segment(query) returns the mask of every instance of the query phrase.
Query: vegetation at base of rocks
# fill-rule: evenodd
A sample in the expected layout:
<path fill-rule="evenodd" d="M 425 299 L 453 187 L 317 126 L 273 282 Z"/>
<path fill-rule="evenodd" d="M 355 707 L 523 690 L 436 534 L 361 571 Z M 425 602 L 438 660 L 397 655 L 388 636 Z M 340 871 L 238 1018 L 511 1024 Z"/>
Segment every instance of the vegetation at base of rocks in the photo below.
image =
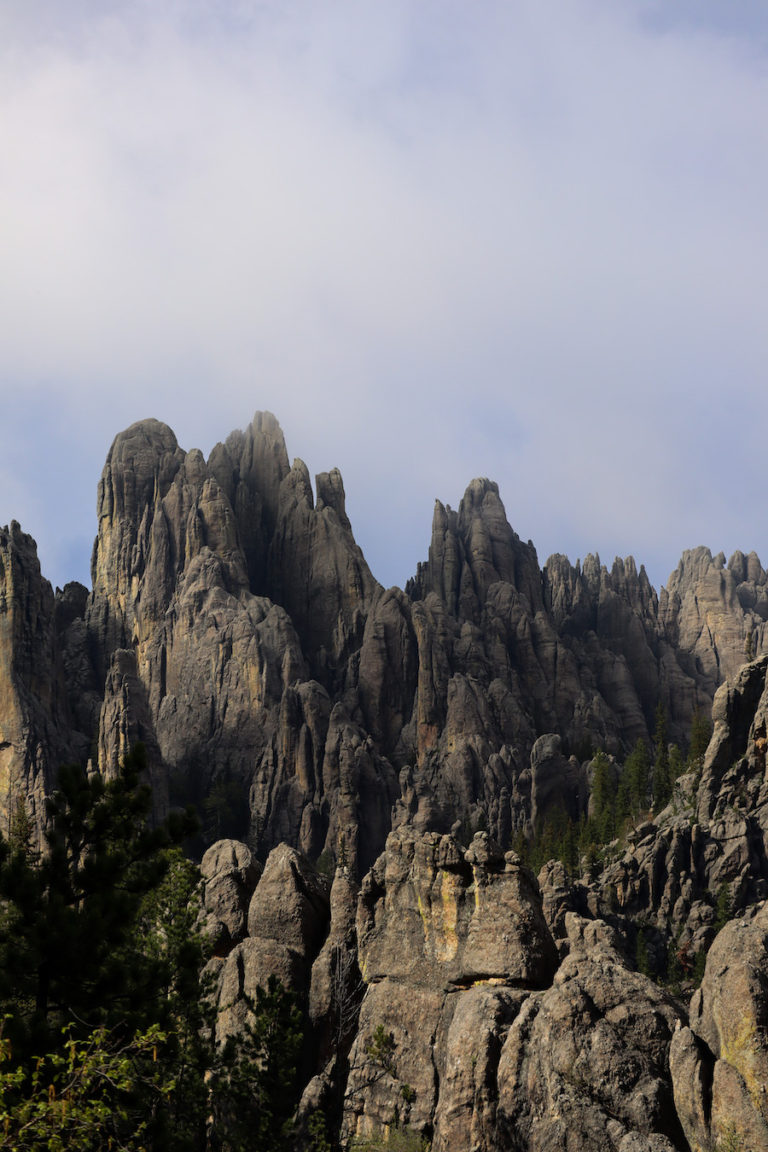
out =
<path fill-rule="evenodd" d="M 297 1091 L 297 1069 L 303 1038 L 303 1020 L 294 994 L 286 990 L 275 977 L 271 975 L 266 989 L 256 988 L 256 998 L 248 1001 L 250 1017 L 247 1027 L 237 1038 L 231 1038 L 218 1055 L 207 1083 L 211 1102 L 212 1130 L 207 1147 L 218 1152 L 239 1152 L 242 1148 L 254 1152 L 287 1152 L 291 1147 L 292 1123 Z"/>
<path fill-rule="evenodd" d="M 648 977 L 652 976 L 651 966 L 645 931 L 642 928 L 637 931 L 635 947 L 635 963 L 637 971 Z"/>
<path fill-rule="evenodd" d="M 379 1079 L 386 1075 L 399 1082 L 395 1058 L 396 1046 L 394 1035 L 386 1030 L 383 1024 L 379 1023 L 375 1028 L 370 1039 L 364 1049 L 373 1069 L 365 1087 L 369 1087 Z M 395 1104 L 390 1127 L 390 1140 L 392 1132 L 408 1131 L 407 1122 L 411 1107 L 416 1099 L 416 1090 L 408 1083 L 400 1081 L 399 1096 L 403 1103 L 402 1114 L 399 1104 Z M 365 1143 L 363 1147 L 378 1147 L 378 1145 Z M 406 1120 L 405 1126 L 401 1123 Z"/>
<path fill-rule="evenodd" d="M 213 1008 L 199 982 L 207 956 L 206 942 L 198 927 L 200 874 L 178 847 L 196 826 L 191 814 L 178 815 L 153 830 L 148 824 L 152 796 L 140 779 L 147 765 L 143 748 L 136 746 L 113 781 L 71 765 L 61 770 L 58 788 L 47 803 L 46 852 L 32 851 L 29 825 L 17 814 L 9 841 L 0 840 L 0 1147 L 26 1152 L 122 1149 L 126 1152 L 273 1152 L 288 1148 L 303 1023 L 294 997 L 274 981 L 251 1002 L 251 1024 L 242 1036 L 217 1050 L 213 1038 Z"/>
<path fill-rule="evenodd" d="M 158 1059 L 158 1051 L 167 1043 L 167 1035 L 155 1025 L 126 1039 L 118 1039 L 105 1028 L 97 1028 L 80 1040 L 74 1034 L 74 1024 L 63 1027 L 61 1047 L 32 1063 L 29 1069 L 14 1061 L 11 1042 L 0 1034 L 0 1148 L 20 1152 L 47 1149 L 51 1152 L 92 1152 L 96 1149 L 114 1147 L 130 1152 L 142 1152 L 147 1149 L 156 1110 L 163 1107 L 176 1086 L 164 1062 Z"/>
<path fill-rule="evenodd" d="M 429 1139 L 415 1130 L 408 1128 L 398 1128 L 390 1127 L 387 1132 L 379 1136 L 371 1136 L 354 1140 L 350 1146 L 351 1152 L 429 1152 L 432 1146 Z"/>
<path fill-rule="evenodd" d="M 742 1135 L 733 1123 L 728 1123 L 722 1135 L 718 1139 L 714 1148 L 714 1152 L 747 1152 L 747 1146 Z"/>
<path fill-rule="evenodd" d="M 329 1138 L 326 1119 L 324 1114 L 318 1111 L 311 1115 L 307 1125 L 309 1140 L 306 1152 L 334 1152 L 334 1147 Z"/>
<path fill-rule="evenodd" d="M 395 1051 L 395 1041 L 392 1033 L 388 1033 L 381 1023 L 375 1028 L 371 1039 L 365 1047 L 366 1055 L 370 1058 L 371 1062 L 393 1077 L 396 1075 L 394 1055 Z"/>
<path fill-rule="evenodd" d="M 667 941 L 666 954 L 666 964 L 658 971 L 650 970 L 647 974 L 670 991 L 674 995 L 680 997 L 688 996 L 701 985 L 704 976 L 709 949 L 720 931 L 733 917 L 734 913 L 731 886 L 726 882 L 722 882 L 715 894 L 710 891 L 704 893 L 705 898 L 716 911 L 710 929 L 709 944 L 693 953 L 689 944 L 680 945 L 680 929 L 677 936 Z M 638 962 L 638 970 L 642 970 Z"/>
<path fill-rule="evenodd" d="M 688 753 L 685 759 L 678 745 L 667 743 L 667 717 L 660 704 L 657 708 L 654 738 L 655 755 L 653 761 L 647 743 L 640 738 L 622 765 L 599 749 L 592 758 L 589 814 L 575 821 L 562 805 L 549 813 L 546 820 L 538 825 L 530 839 L 521 831 L 513 840 L 512 847 L 533 870 L 537 871 L 548 861 L 554 859 L 561 862 L 571 877 L 587 873 L 594 879 L 602 868 L 606 847 L 616 840 L 622 846 L 628 832 L 640 821 L 660 811 L 672 798 L 676 781 L 686 772 L 700 770 L 712 730 L 710 722 L 698 713 L 693 716 Z"/>

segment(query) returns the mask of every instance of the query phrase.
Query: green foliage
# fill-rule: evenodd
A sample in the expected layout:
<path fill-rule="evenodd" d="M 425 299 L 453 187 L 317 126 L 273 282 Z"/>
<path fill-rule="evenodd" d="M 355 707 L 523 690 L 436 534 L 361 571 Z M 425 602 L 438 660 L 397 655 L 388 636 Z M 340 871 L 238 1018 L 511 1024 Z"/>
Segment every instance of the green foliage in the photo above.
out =
<path fill-rule="evenodd" d="M 670 781 L 672 786 L 686 770 L 686 765 L 680 749 L 676 743 L 669 746 L 669 771 Z"/>
<path fill-rule="evenodd" d="M 333 1152 L 333 1147 L 328 1136 L 326 1120 L 324 1114 L 318 1111 L 312 1114 L 308 1122 L 308 1129 L 310 1141 L 307 1152 Z"/>
<path fill-rule="evenodd" d="M 355 1152 L 430 1152 L 431 1144 L 427 1137 L 412 1129 L 407 1128 L 390 1128 L 388 1132 L 380 1136 L 371 1136 L 353 1141 L 351 1148 Z"/>
<path fill-rule="evenodd" d="M 140 778 L 146 762 L 142 747 L 131 752 L 117 778 L 108 782 L 73 765 L 60 771 L 59 788 L 48 803 L 47 852 L 35 856 L 20 820 L 11 844 L 0 840 L 0 1006 L 6 1017 L 0 1043 L 0 1147 L 28 1152 L 71 1149 L 140 1152 L 276 1152 L 287 1149 L 296 1097 L 296 1070 L 303 1038 L 302 1019 L 294 998 L 274 980 L 249 1003 L 251 1022 L 246 1032 L 214 1053 L 211 1013 L 199 981 L 207 953 L 198 925 L 200 873 L 177 847 L 194 829 L 192 817 L 178 818 L 153 831 L 147 823 L 152 798 Z M 316 1152 L 326 1151 L 317 1129 Z"/>
<path fill-rule="evenodd" d="M 25 847 L 0 841 L 0 1007 L 11 1017 L 7 1031 L 17 1053 L 47 1051 L 50 1039 L 70 1020 L 91 1028 L 121 1026 L 127 1029 L 163 1021 L 167 1006 L 163 995 L 165 973 L 144 950 L 134 930 L 143 899 L 161 882 L 168 865 L 164 850 L 190 833 L 190 818 L 178 818 L 154 830 L 146 825 L 151 803 L 150 790 L 139 781 L 146 762 L 143 747 L 137 746 L 115 779 L 108 782 L 74 764 L 61 769 L 58 789 L 47 802 L 46 852 L 38 858 Z"/>
<path fill-rule="evenodd" d="M 641 929 L 637 931 L 635 946 L 635 962 L 637 971 L 646 976 L 651 977 L 652 973 L 648 948 L 644 931 Z"/>
<path fill-rule="evenodd" d="M 210 1103 L 213 1119 L 210 1148 L 222 1152 L 286 1152 L 291 1146 L 291 1119 L 296 1103 L 297 1069 L 303 1038 L 302 1017 L 294 994 L 286 990 L 275 977 L 271 975 L 266 989 L 257 988 L 255 1000 L 249 1001 L 250 1020 L 246 1029 L 238 1038 L 229 1040 L 217 1059 L 209 1079 Z"/>
<path fill-rule="evenodd" d="M 532 844 L 520 854 L 522 859 L 537 872 L 546 862 L 553 859 L 561 861 L 567 870 L 573 874 L 577 873 L 579 862 L 578 831 L 562 804 L 548 813 L 547 819 L 538 828 Z"/>
<path fill-rule="evenodd" d="M 244 814 L 247 810 L 247 806 L 244 802 L 244 790 L 243 785 L 229 779 L 218 779 L 213 785 L 202 803 L 202 830 L 205 843 L 212 843 L 223 838 L 240 838 L 245 832 Z"/>
<path fill-rule="evenodd" d="M 145 956 L 157 968 L 167 1033 L 162 1052 L 163 1061 L 173 1076 L 173 1091 L 167 1095 L 162 1109 L 157 1109 L 153 1136 L 157 1147 L 182 1151 L 196 1147 L 205 1130 L 208 1114 L 205 1078 L 213 1060 L 210 1023 L 201 993 L 200 974 L 208 955 L 206 942 L 198 927 L 200 877 L 198 868 L 177 848 L 166 851 L 167 870 L 160 884 L 144 897 L 136 924 L 136 935 Z"/>
<path fill-rule="evenodd" d="M 694 770 L 700 768 L 712 735 L 712 726 L 710 720 L 697 711 L 692 717 L 690 740 L 687 761 L 687 770 Z"/>
<path fill-rule="evenodd" d="M 382 1023 L 376 1026 L 372 1037 L 365 1049 L 366 1054 L 373 1064 L 394 1077 L 396 1075 L 394 1058 L 395 1048 L 395 1042 L 393 1034 L 387 1032 Z"/>
<path fill-rule="evenodd" d="M 45 1077 L 52 1100 L 60 1098 L 65 1084 L 84 1132 L 93 1128 L 99 1114 L 115 1147 L 140 1148 L 137 1133 L 145 1133 L 152 1148 L 183 1149 L 205 1130 L 203 1078 L 208 1059 L 204 1051 L 198 980 L 204 957 L 190 900 L 197 884 L 197 870 L 173 848 L 195 827 L 191 816 L 178 817 L 153 830 L 147 823 L 152 797 L 140 780 L 147 761 L 140 745 L 127 758 L 116 778 L 108 781 L 73 764 L 61 769 L 57 790 L 47 802 L 46 851 L 39 856 L 28 849 L 29 835 L 12 829 L 11 842 L 0 841 L 0 1003 L 4 1016 L 5 1102 L 20 1124 L 42 1124 L 41 1099 Z M 152 1039 L 152 1068 L 145 1069 L 148 1037 Z M 129 1068 L 132 1080 L 128 1099 L 125 1086 Z M 103 1147 L 92 1138 L 81 1147 Z M 73 1134 L 66 1145 L 80 1148 Z"/>
<path fill-rule="evenodd" d="M 707 950 L 703 949 L 696 953 L 694 958 L 692 978 L 694 984 L 697 989 L 700 986 L 705 973 Z"/>
<path fill-rule="evenodd" d="M 633 750 L 625 761 L 619 790 L 621 799 L 620 808 L 621 816 L 636 819 L 648 806 L 648 799 L 650 772 L 650 759 L 647 745 L 642 739 L 638 739 Z"/>
<path fill-rule="evenodd" d="M 715 900 L 715 918 L 713 926 L 716 935 L 729 921 L 733 915 L 733 903 L 729 884 L 723 881 L 718 888 Z"/>
<path fill-rule="evenodd" d="M 617 774 L 614 765 L 604 752 L 599 751 L 592 762 L 593 769 L 591 791 L 593 817 L 601 843 L 606 843 L 615 837 L 617 829 L 617 817 L 616 804 L 618 788 Z"/>
<path fill-rule="evenodd" d="M 116 1039 L 106 1028 L 97 1028 L 83 1039 L 75 1037 L 73 1024 L 62 1029 L 62 1043 L 56 1050 L 25 1067 L 12 1061 L 11 1042 L 0 1035 L 0 1148 L 15 1152 L 97 1152 L 101 1149 L 118 1148 L 128 1152 L 143 1152 L 155 1146 L 151 1140 L 153 1116 L 173 1092 L 174 1084 L 166 1065 L 158 1059 L 158 1051 L 168 1038 L 156 1025 L 127 1039 Z"/>
<path fill-rule="evenodd" d="M 8 846 L 11 853 L 21 852 L 29 857 L 31 853 L 32 826 L 23 797 L 17 797 L 10 810 L 9 821 Z"/>
<path fill-rule="evenodd" d="M 658 812 L 668 803 L 672 793 L 672 784 L 670 774 L 670 769 L 666 711 L 660 701 L 656 708 L 654 740 L 655 755 L 653 777 L 653 791 L 654 811 Z"/>
<path fill-rule="evenodd" d="M 317 859 L 314 866 L 319 875 L 323 876 L 330 880 L 334 879 L 336 868 L 336 863 L 332 853 L 326 848 Z"/>
<path fill-rule="evenodd" d="M 733 1122 L 727 1122 L 715 1146 L 715 1152 L 746 1152 L 747 1146 L 744 1141 L 743 1133 L 740 1133 Z"/>

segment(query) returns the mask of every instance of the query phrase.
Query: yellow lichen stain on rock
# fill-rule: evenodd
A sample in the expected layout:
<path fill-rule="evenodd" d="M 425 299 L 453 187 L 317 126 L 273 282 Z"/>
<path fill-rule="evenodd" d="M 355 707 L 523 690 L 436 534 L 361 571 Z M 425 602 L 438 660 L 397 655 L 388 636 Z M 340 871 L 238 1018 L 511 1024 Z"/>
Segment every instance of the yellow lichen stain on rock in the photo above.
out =
<path fill-rule="evenodd" d="M 424 933 L 425 951 L 430 952 L 430 938 L 432 931 L 431 919 L 424 905 L 421 894 L 417 892 L 416 894 L 418 911 L 422 924 Z"/>
<path fill-rule="evenodd" d="M 756 1108 L 760 1111 L 764 1102 L 763 1087 L 762 1062 L 759 1051 L 760 1043 L 754 1020 L 747 1018 L 741 1021 L 728 1036 L 721 1035 L 721 1049 L 720 1058 L 729 1064 L 739 1073 Z"/>
<path fill-rule="evenodd" d="M 458 877 L 446 871 L 442 871 L 441 876 L 440 893 L 441 897 L 440 912 L 441 921 L 440 932 L 436 934 L 435 948 L 438 959 L 443 962 L 448 962 L 454 959 L 458 951 L 459 944 L 457 932 L 458 914 L 458 900 L 457 895 L 460 885 Z"/>
<path fill-rule="evenodd" d="M 475 912 L 478 913 L 481 911 L 481 899 L 480 892 L 481 886 L 478 880 L 477 870 L 473 865 L 473 877 L 474 883 L 473 883 L 475 907 Z"/>

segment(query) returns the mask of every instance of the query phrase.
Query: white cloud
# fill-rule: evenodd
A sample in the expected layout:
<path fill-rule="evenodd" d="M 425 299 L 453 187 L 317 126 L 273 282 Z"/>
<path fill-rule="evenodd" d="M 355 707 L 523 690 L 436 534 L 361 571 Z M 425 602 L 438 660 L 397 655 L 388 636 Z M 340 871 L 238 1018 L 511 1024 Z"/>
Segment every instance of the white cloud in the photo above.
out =
<path fill-rule="evenodd" d="M 69 450 L 97 474 L 114 432 L 148 413 L 168 420 L 184 446 L 208 448 L 261 407 L 272 408 L 285 427 L 289 448 L 318 470 L 340 465 L 357 534 L 382 580 L 403 582 L 426 552 L 433 497 L 456 503 L 472 474 L 497 478 L 514 527 L 546 553 L 631 550 L 665 576 L 685 545 L 758 548 L 761 516 L 724 460 L 755 459 L 755 431 L 768 416 L 764 379 L 768 167 L 765 58 L 747 40 L 712 23 L 661 25 L 659 7 L 579 0 L 568 3 L 415 3 L 173 3 L 61 4 L 27 2 L 7 5 L 0 18 L 0 367 L 4 390 L 28 390 L 71 417 Z M 92 505 L 45 525 L 64 556 L 67 534 L 90 535 Z M 64 447 L 36 444 L 28 452 L 54 461 Z M 41 470 L 13 473 L 32 492 Z"/>

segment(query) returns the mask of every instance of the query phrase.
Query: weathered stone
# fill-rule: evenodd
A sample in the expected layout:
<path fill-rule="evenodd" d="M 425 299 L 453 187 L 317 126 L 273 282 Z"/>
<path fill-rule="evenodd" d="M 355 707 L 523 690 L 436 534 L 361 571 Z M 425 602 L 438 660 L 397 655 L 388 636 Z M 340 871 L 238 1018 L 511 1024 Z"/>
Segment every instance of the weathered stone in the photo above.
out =
<path fill-rule="evenodd" d="M 542 1152 L 605 1148 L 606 1129 L 615 1148 L 630 1135 L 639 1134 L 646 1138 L 645 1148 L 680 1146 L 681 1135 L 666 1074 L 666 1056 L 672 1033 L 681 1018 L 674 1002 L 645 977 L 628 971 L 613 945 L 610 929 L 569 914 L 567 920 L 571 949 L 547 991 L 530 996 L 509 1029 L 498 1067 L 499 1099 L 497 1112 L 499 1141 Z"/>
<path fill-rule="evenodd" d="M 435 1061 L 439 1076 L 439 1097 L 434 1117 L 433 1152 L 452 1152 L 456 1149 L 470 1148 L 480 1152 L 495 1152 L 499 1147 L 496 1120 L 497 1098 L 497 1068 L 505 1035 L 528 992 L 497 987 L 481 986 L 448 996 L 438 1037 Z"/>
<path fill-rule="evenodd" d="M 691 1000 L 690 1027 L 676 1035 L 669 1055 L 676 1104 L 689 1144 L 705 1149 L 730 1142 L 755 1152 L 768 1150 L 768 1052 L 765 1040 L 768 1023 L 768 905 L 763 904 L 727 924 L 717 936 L 709 952 L 701 988 Z"/>
<path fill-rule="evenodd" d="M 361 1009 L 357 1034 L 349 1058 L 350 1067 L 345 1097 L 342 1136 L 347 1140 L 380 1134 L 392 1126 L 402 1124 L 424 1132 L 431 1124 L 436 1104 L 436 1072 L 434 1064 L 434 1048 L 445 997 L 441 990 L 414 987 L 394 980 L 385 979 L 368 987 Z M 384 1048 L 376 1042 L 381 1036 L 384 1040 Z"/>
<path fill-rule="evenodd" d="M 248 936 L 275 940 L 293 950 L 307 961 L 307 971 L 320 947 L 328 927 L 329 905 L 327 885 L 302 855 L 287 845 L 280 845 L 271 852 L 258 885 L 251 899 L 248 912 Z"/>
<path fill-rule="evenodd" d="M 403 827 L 389 836 L 386 850 L 364 882 L 358 911 L 357 928 L 361 970 L 367 983 L 387 977 L 422 986 L 461 986 L 482 979 L 537 988 L 548 983 L 557 964 L 556 951 L 542 915 L 536 882 L 528 871 L 489 848 L 487 836 L 479 833 L 465 857 L 451 837 L 416 833 Z"/>
<path fill-rule="evenodd" d="M 237 841 L 225 839 L 218 841 L 207 850 L 201 862 L 201 873 L 205 883 L 204 894 L 204 906 L 208 921 L 208 931 L 220 936 L 219 924 L 226 930 L 226 944 L 238 943 L 246 935 L 248 908 L 252 895 L 262 871 L 261 866 L 255 861 L 246 845 Z"/>

